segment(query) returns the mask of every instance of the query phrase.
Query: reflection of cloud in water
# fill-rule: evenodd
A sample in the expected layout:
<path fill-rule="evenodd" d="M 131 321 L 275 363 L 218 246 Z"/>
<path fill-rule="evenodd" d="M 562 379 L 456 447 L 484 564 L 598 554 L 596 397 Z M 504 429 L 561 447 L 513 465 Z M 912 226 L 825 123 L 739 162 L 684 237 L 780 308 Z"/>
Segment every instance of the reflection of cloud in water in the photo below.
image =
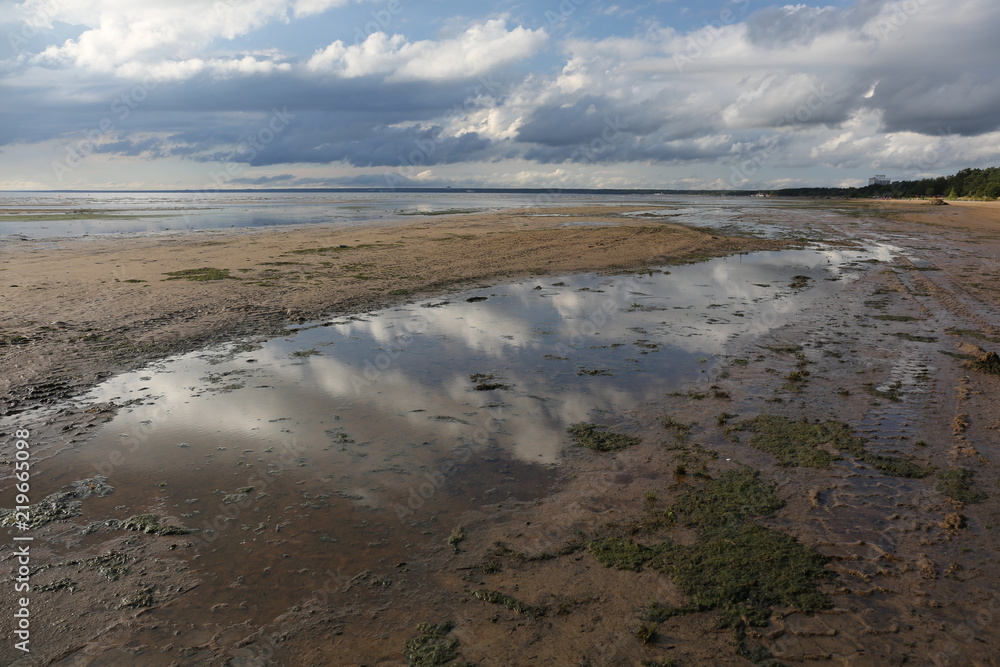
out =
<path fill-rule="evenodd" d="M 388 462 L 413 472 L 453 455 L 454 448 L 472 444 L 483 454 L 493 446 L 531 463 L 556 461 L 566 442 L 566 425 L 592 419 L 595 409 L 618 415 L 697 379 L 702 368 L 695 356 L 723 354 L 734 337 L 759 333 L 785 324 L 793 314 L 843 285 L 823 278 L 851 276 L 840 265 L 870 256 L 847 249 L 754 254 L 671 268 L 671 274 L 599 276 L 591 274 L 544 281 L 530 280 L 489 290 L 490 299 L 472 304 L 463 300 L 433 309 L 414 305 L 300 331 L 213 366 L 194 354 L 162 366 L 167 372 L 141 371 L 113 381 L 96 393 L 134 398 L 131 387 L 143 387 L 170 411 L 169 436 L 183 441 L 190 430 L 259 444 L 292 437 L 305 446 L 310 467 L 338 467 L 346 475 L 366 475 Z M 469 374 L 494 372 L 508 390 L 476 392 Z M 796 273 L 813 277 L 810 288 L 796 291 L 787 285 Z M 144 408 L 136 408 L 132 416 L 122 415 L 117 420 L 142 420 Z M 296 358 L 293 351 L 316 349 L 319 355 Z M 233 383 L 246 385 L 228 392 L 214 391 Z M 590 370 L 610 372 L 610 376 L 578 374 Z M 337 447 L 331 429 L 344 438 Z M 406 484 L 405 478 L 379 482 Z"/>

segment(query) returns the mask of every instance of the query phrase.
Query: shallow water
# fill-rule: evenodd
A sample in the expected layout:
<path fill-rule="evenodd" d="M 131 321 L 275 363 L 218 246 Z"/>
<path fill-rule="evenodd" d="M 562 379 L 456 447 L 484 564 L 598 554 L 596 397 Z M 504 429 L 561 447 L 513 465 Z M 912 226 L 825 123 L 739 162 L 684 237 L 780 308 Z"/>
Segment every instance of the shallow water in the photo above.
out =
<path fill-rule="evenodd" d="M 629 204 L 683 206 L 691 215 L 691 224 L 710 224 L 721 211 L 720 202 L 727 202 L 726 215 L 730 214 L 734 205 L 739 209 L 764 206 L 763 201 L 749 198 L 583 195 L 564 193 L 414 193 L 334 192 L 303 193 L 285 192 L 206 192 L 172 193 L 158 192 L 114 193 L 0 192 L 0 237 L 11 236 L 31 239 L 88 237 L 110 235 L 143 235 L 228 229 L 320 224 L 350 226 L 417 218 L 425 215 L 499 211 L 505 209 L 560 205 L 625 205 Z"/>
<path fill-rule="evenodd" d="M 273 340 L 241 341 L 169 359 L 103 383 L 82 400 L 85 404 L 109 400 L 123 407 L 112 421 L 96 430 L 85 446 L 57 455 L 63 475 L 106 474 L 115 493 L 85 502 L 85 518 L 125 517 L 150 511 L 168 515 L 199 531 L 192 537 L 204 583 L 193 595 L 191 605 L 232 604 L 229 620 L 277 615 L 308 593 L 315 581 L 295 577 L 295 572 L 360 571 L 379 563 L 404 562 L 411 547 L 433 536 L 444 539 L 464 509 L 509 500 L 531 501 L 550 492 L 569 443 L 565 428 L 576 422 L 591 421 L 629 431 L 628 414 L 670 392 L 685 391 L 717 362 L 794 318 L 806 307 L 835 292 L 866 268 L 862 260 L 890 258 L 891 248 L 869 250 L 819 249 L 753 253 L 641 274 L 544 277 L 414 303 L 387 310 L 300 326 Z M 54 489 L 74 479 L 49 477 Z M 270 582 L 284 577 L 279 591 Z M 189 608 L 160 613 L 192 613 Z"/>

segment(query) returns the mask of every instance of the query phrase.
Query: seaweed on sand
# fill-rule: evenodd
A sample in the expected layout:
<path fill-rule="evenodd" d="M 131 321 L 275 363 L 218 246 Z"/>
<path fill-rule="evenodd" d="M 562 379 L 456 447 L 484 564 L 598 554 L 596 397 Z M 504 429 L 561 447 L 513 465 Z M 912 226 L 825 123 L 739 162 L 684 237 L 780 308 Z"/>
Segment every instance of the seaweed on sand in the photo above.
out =
<path fill-rule="evenodd" d="M 597 451 L 606 452 L 618 451 L 640 443 L 640 438 L 624 434 L 602 431 L 600 427 L 592 423 L 579 423 L 571 425 L 568 429 L 569 433 L 573 436 L 578 445 Z"/>
<path fill-rule="evenodd" d="M 77 481 L 50 495 L 29 507 L 27 512 L 4 509 L 0 511 L 0 526 L 20 525 L 26 528 L 37 528 L 51 522 L 72 518 L 82 513 L 82 500 L 94 495 L 105 497 L 114 491 L 104 476 L 95 477 Z"/>
<path fill-rule="evenodd" d="M 182 535 L 191 533 L 192 529 L 186 527 L 173 525 L 161 524 L 158 516 L 152 514 L 134 515 L 133 516 L 121 522 L 121 527 L 128 530 L 139 531 L 149 534 L 164 535 Z"/>
<path fill-rule="evenodd" d="M 624 570 L 637 570 L 646 566 L 668 575 L 689 600 L 685 606 L 676 608 L 655 603 L 646 610 L 643 620 L 657 622 L 680 614 L 716 610 L 720 612 L 719 627 L 736 629 L 738 649 L 745 654 L 745 627 L 750 626 L 767 626 L 773 606 L 785 605 L 807 613 L 831 608 L 831 600 L 819 588 L 819 584 L 834 575 L 825 566 L 827 559 L 780 531 L 759 525 L 754 521 L 770 515 L 785 504 L 774 493 L 774 485 L 762 482 L 755 470 L 745 468 L 727 472 L 698 489 L 690 487 L 683 491 L 672 509 L 679 522 L 697 529 L 698 535 L 694 545 L 682 545 L 669 540 L 650 546 L 619 538 L 605 538 L 588 543 L 588 550 L 594 558 L 606 566 Z"/>
<path fill-rule="evenodd" d="M 407 640 L 404 645 L 403 655 L 408 667 L 434 667 L 450 664 L 457 667 L 468 663 L 452 663 L 458 657 L 460 643 L 457 638 L 449 638 L 445 636 L 455 628 L 455 622 L 447 621 L 436 624 L 423 623 L 418 626 L 419 635 Z"/>
<path fill-rule="evenodd" d="M 994 351 L 985 354 L 976 359 L 964 362 L 964 366 L 973 370 L 987 374 L 1000 375 L 1000 356 Z"/>
<path fill-rule="evenodd" d="M 546 607 L 530 605 L 500 592 L 486 589 L 478 589 L 473 592 L 473 596 L 483 601 L 504 606 L 506 608 L 519 614 L 524 614 L 534 619 L 545 616 L 548 610 Z"/>
<path fill-rule="evenodd" d="M 753 434 L 749 442 L 750 446 L 772 454 L 780 465 L 825 468 L 840 457 L 825 448 L 845 453 L 891 476 L 913 478 L 922 478 L 932 474 L 933 469 L 922 466 L 905 458 L 877 455 L 866 450 L 866 441 L 854 434 L 850 426 L 845 423 L 831 420 L 823 422 L 810 422 L 804 418 L 797 421 L 782 416 L 770 415 L 759 415 L 753 418 L 740 421 L 727 431 L 748 431 Z"/>
<path fill-rule="evenodd" d="M 239 279 L 230 275 L 229 269 L 221 269 L 209 267 L 201 267 L 203 268 L 181 270 L 167 273 L 164 275 L 171 276 L 163 280 L 177 280 L 186 279 L 192 281 L 209 281 L 229 279 Z"/>
<path fill-rule="evenodd" d="M 981 502 L 987 498 L 986 494 L 973 488 L 973 483 L 975 471 L 962 467 L 945 470 L 939 474 L 935 489 L 944 495 L 952 499 L 965 504 L 973 504 Z"/>

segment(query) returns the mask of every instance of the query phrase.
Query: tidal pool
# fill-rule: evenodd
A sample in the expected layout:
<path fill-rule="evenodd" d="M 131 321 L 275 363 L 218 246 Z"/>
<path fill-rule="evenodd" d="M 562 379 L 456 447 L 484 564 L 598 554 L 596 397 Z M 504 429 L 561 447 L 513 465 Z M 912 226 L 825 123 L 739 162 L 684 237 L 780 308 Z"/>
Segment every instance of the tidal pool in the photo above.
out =
<path fill-rule="evenodd" d="M 755 253 L 643 273 L 532 278 L 370 313 L 301 325 L 272 340 L 244 340 L 173 358 L 104 382 L 83 399 L 84 403 L 114 401 L 120 412 L 82 445 L 50 459 L 46 467 L 106 476 L 115 493 L 86 501 L 85 516 L 123 518 L 148 511 L 168 515 L 198 531 L 190 536 L 204 583 L 185 608 L 155 611 L 169 616 L 226 603 L 230 620 L 279 614 L 316 584 L 295 574 L 405 561 L 410 548 L 431 536 L 446 536 L 465 508 L 515 499 L 527 502 L 550 492 L 569 442 L 565 429 L 575 422 L 594 422 L 629 431 L 628 413 L 655 403 L 666 393 L 686 390 L 717 362 L 785 323 L 871 267 L 864 260 L 890 260 L 891 247 L 865 250 L 815 249 Z"/>

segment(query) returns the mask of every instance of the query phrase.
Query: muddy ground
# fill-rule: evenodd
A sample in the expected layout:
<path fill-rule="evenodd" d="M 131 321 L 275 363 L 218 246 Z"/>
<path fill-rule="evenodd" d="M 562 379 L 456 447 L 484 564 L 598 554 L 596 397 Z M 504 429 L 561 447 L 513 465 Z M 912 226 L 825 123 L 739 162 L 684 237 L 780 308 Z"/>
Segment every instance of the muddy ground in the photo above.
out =
<path fill-rule="evenodd" d="M 267 615 L 206 606 L 196 595 L 203 576 L 198 563 L 212 545 L 148 521 L 126 526 L 107 519 L 116 501 L 89 472 L 59 469 L 59 448 L 85 448 L 89 432 L 122 406 L 101 405 L 74 412 L 58 403 L 107 375 L 161 356 L 239 333 L 270 333 L 297 319 L 367 309 L 453 285 L 530 274 L 667 263 L 675 258 L 773 246 L 774 242 L 718 238 L 719 234 L 677 231 L 652 221 L 611 228 L 545 229 L 538 219 L 512 217 L 500 228 L 481 218 L 431 220 L 414 227 L 352 231 L 322 239 L 307 231 L 267 238 L 257 233 L 93 244 L 89 261 L 74 244 L 6 249 L 0 281 L 18 286 L 7 302 L 3 352 L 9 428 L 1 450 L 8 464 L 14 459 L 14 428 L 29 429 L 38 457 L 37 497 L 66 488 L 56 520 L 32 530 L 32 654 L 23 657 L 4 638 L 2 664 L 110 665 L 114 664 L 331 665 L 466 664 L 494 665 L 911 664 L 992 665 L 1000 642 L 1000 564 L 998 558 L 1000 416 L 996 410 L 1000 378 L 987 352 L 1000 350 L 1000 208 L 976 204 L 926 205 L 783 202 L 753 215 L 841 245 L 877 241 L 901 248 L 891 263 L 872 263 L 850 284 L 777 332 L 731 352 L 708 369 L 702 382 L 597 425 L 636 439 L 612 441 L 606 452 L 570 444 L 551 493 L 537 500 L 479 505 L 443 523 L 415 514 L 405 560 L 296 572 L 313 592 Z M 162 281 L 167 271 L 218 268 L 246 280 Z M 9 578 L 0 595 L 4 609 L 14 609 L 15 545 L 6 538 L 1 553 Z M 244 584 L 247 610 L 283 580 Z M 22 424 L 16 415 L 42 403 L 54 406 L 42 420 Z M 275 534 L 265 543 L 295 559 L 294 544 Z"/>

